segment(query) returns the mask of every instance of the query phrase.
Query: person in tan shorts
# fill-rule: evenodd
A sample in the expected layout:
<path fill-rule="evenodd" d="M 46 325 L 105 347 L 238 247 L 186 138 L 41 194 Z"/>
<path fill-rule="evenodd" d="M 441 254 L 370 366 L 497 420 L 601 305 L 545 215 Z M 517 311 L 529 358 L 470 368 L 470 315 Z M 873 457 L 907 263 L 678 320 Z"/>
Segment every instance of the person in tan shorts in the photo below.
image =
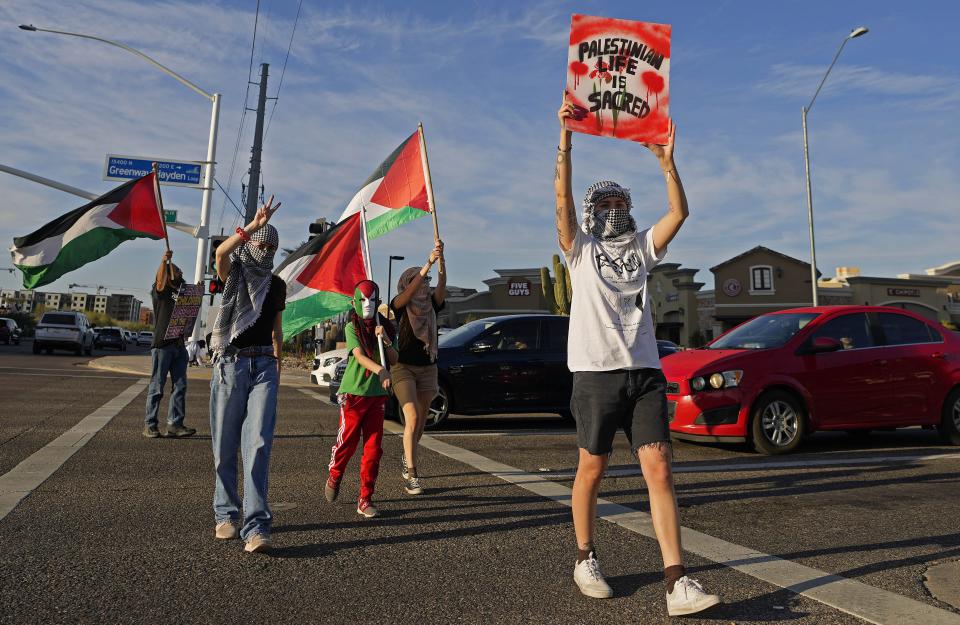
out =
<path fill-rule="evenodd" d="M 442 241 L 438 240 L 423 267 L 410 267 L 401 274 L 397 286 L 398 294 L 390 304 L 397 321 L 399 360 L 391 370 L 394 391 L 404 418 L 402 473 L 405 493 L 418 496 L 423 490 L 418 471 L 418 445 L 423 433 L 429 407 L 438 392 L 437 357 L 438 334 L 436 313 L 444 307 L 446 278 Z M 431 293 L 429 272 L 434 263 L 438 263 L 438 278 L 436 286 Z"/>

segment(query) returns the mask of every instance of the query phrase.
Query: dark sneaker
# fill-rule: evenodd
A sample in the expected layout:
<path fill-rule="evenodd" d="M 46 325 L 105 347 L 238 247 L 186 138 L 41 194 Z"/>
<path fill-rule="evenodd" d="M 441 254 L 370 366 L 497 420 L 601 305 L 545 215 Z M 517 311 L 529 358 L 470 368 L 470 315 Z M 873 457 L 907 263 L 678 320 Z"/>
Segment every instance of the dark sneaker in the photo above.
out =
<path fill-rule="evenodd" d="M 418 495 L 422 494 L 423 490 L 419 477 L 411 477 L 406 480 L 404 487 L 405 493 L 412 495 Z"/>
<path fill-rule="evenodd" d="M 188 437 L 193 435 L 196 433 L 196 429 L 178 425 L 167 426 L 166 435 L 168 437 Z"/>
<path fill-rule="evenodd" d="M 369 498 L 360 498 L 358 502 L 357 513 L 367 518 L 372 518 L 378 516 L 378 510 Z"/>
<path fill-rule="evenodd" d="M 143 437 L 150 438 L 156 438 L 160 437 L 160 433 L 157 426 L 145 426 L 143 433 Z"/>
<path fill-rule="evenodd" d="M 340 485 L 338 482 L 334 482 L 332 479 L 328 479 L 324 487 L 324 495 L 327 502 L 332 503 L 337 499 L 339 492 Z"/>

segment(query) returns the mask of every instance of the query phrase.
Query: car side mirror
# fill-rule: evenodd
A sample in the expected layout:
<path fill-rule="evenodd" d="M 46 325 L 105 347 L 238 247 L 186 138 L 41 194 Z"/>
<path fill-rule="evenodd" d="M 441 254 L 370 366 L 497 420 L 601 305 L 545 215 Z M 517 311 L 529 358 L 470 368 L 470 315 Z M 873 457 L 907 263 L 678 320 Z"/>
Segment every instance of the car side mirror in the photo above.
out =
<path fill-rule="evenodd" d="M 815 354 L 832 352 L 842 350 L 843 346 L 841 342 L 833 338 L 822 336 L 813 339 L 803 351 L 804 354 Z"/>
<path fill-rule="evenodd" d="M 493 349 L 493 345 L 485 341 L 476 341 L 471 345 L 470 350 L 475 353 L 482 353 L 490 351 Z"/>

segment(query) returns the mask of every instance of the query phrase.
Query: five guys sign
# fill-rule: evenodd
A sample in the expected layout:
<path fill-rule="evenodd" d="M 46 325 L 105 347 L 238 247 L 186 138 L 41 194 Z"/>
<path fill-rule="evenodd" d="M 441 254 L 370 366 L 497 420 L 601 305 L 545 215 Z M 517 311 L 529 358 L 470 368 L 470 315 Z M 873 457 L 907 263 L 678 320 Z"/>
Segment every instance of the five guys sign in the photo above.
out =
<path fill-rule="evenodd" d="M 566 128 L 577 132 L 666 145 L 669 116 L 669 76 L 671 27 L 667 25 L 573 14 L 569 42 L 566 94 L 576 108 L 576 119 L 567 119 Z"/>

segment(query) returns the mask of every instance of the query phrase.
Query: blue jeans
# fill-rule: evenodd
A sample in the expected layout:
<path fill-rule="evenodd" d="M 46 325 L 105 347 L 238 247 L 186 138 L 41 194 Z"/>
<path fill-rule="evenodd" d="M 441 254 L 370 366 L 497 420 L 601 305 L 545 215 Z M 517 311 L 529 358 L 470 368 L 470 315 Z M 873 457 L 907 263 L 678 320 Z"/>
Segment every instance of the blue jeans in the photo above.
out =
<path fill-rule="evenodd" d="M 150 427 L 157 427 L 159 407 L 163 395 L 163 391 L 168 373 L 170 374 L 172 386 L 172 392 L 169 404 L 167 422 L 169 426 L 182 426 L 185 418 L 185 397 L 187 385 L 187 353 L 185 347 L 179 344 L 174 344 L 164 347 L 151 349 L 152 363 L 151 380 L 147 392 L 145 416 L 145 426 Z"/>
<path fill-rule="evenodd" d="M 243 473 L 243 526 L 240 532 L 241 538 L 246 539 L 254 534 L 269 534 L 272 520 L 267 498 L 269 465 L 276 415 L 279 378 L 276 359 L 268 356 L 250 357 L 233 355 L 218 357 L 214 364 L 211 381 L 210 422 L 216 481 L 213 505 L 216 523 L 239 520 L 241 503 L 237 489 L 237 471 L 238 449 L 242 457 Z"/>

